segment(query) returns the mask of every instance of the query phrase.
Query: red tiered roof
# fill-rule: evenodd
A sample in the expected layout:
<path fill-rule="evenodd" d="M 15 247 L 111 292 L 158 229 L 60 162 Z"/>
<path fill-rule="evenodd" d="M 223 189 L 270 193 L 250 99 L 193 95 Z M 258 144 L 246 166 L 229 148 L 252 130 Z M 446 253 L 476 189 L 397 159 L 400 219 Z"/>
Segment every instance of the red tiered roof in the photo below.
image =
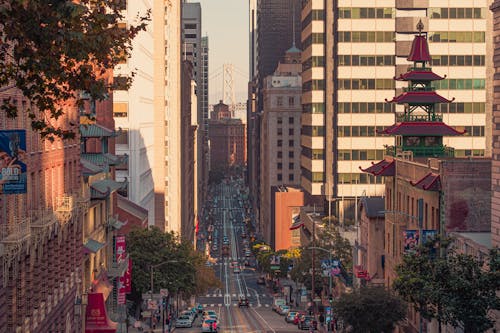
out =
<path fill-rule="evenodd" d="M 440 175 L 430 172 L 422 178 L 416 182 L 410 181 L 410 184 L 420 189 L 432 191 L 440 191 L 441 189 Z"/>
<path fill-rule="evenodd" d="M 386 99 L 386 102 L 391 103 L 406 104 L 404 103 L 412 104 L 416 104 L 420 105 L 425 104 L 446 103 L 450 103 L 455 99 L 449 100 L 441 96 L 434 91 L 409 91 L 403 93 L 400 95 L 395 97 L 390 101 Z"/>
<path fill-rule="evenodd" d="M 385 159 L 377 163 L 372 162 L 371 166 L 365 169 L 361 168 L 359 165 L 359 169 L 364 172 L 370 173 L 375 176 L 394 176 L 395 174 L 395 161 L 391 159 L 389 160 Z"/>
<path fill-rule="evenodd" d="M 467 131 L 460 132 L 442 122 L 405 122 L 397 123 L 386 128 L 382 131 L 377 132 L 381 134 L 394 135 L 400 135 L 431 136 L 449 136 L 462 135 Z"/>
<path fill-rule="evenodd" d="M 421 71 L 413 70 L 406 73 L 400 75 L 400 77 L 394 78 L 395 80 L 402 81 L 425 81 L 423 82 L 432 81 L 442 80 L 447 76 L 443 77 L 442 77 L 436 74 L 431 71 Z"/>
<path fill-rule="evenodd" d="M 431 58 L 427 41 L 426 37 L 423 35 L 416 35 L 413 41 L 411 50 L 409 55 L 407 59 L 408 61 L 417 62 L 426 62 L 424 61 L 430 62 Z"/>

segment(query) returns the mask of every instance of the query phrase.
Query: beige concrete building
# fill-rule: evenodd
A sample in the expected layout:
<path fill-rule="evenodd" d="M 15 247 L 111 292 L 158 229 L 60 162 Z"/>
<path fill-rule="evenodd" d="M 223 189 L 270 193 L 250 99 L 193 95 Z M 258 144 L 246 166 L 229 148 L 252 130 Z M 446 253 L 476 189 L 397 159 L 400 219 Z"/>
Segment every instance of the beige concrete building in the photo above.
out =
<path fill-rule="evenodd" d="M 302 74 L 304 91 L 302 101 L 304 106 L 303 127 L 315 127 L 314 135 L 303 133 L 302 138 L 302 186 L 306 192 L 306 200 L 321 202 L 319 196 L 332 194 L 336 199 L 338 213 L 342 220 L 343 212 L 353 206 L 355 197 L 365 193 L 369 195 L 382 195 L 384 187 L 383 178 L 360 174 L 358 167 L 361 161 L 380 160 L 385 153 L 384 146 L 392 143 L 391 138 L 379 136 L 376 132 L 394 122 L 394 111 L 401 111 L 401 107 L 384 103 L 384 99 L 398 95 L 405 83 L 392 81 L 393 77 L 405 72 L 410 63 L 406 60 L 418 21 L 422 20 L 429 41 L 433 70 L 441 75 L 447 75 L 448 80 L 435 83 L 439 93 L 448 99 L 455 98 L 455 103 L 442 106 L 443 121 L 458 129 L 466 129 L 468 134 L 461 137 L 444 137 L 444 143 L 455 148 L 455 156 L 489 156 L 489 138 L 488 113 L 490 106 L 487 91 L 487 70 L 491 56 L 489 43 L 492 39 L 488 29 L 490 18 L 487 8 L 490 2 L 486 0 L 465 0 L 458 3 L 446 0 L 424 0 L 420 1 L 382 0 L 369 4 L 359 0 L 347 0 L 337 1 L 335 8 L 332 1 L 310 0 L 305 2 L 302 13 L 302 55 L 304 70 Z"/>
<path fill-rule="evenodd" d="M 273 246 L 275 234 L 274 215 L 272 204 L 273 199 L 272 188 L 283 185 L 300 186 L 300 139 L 301 125 L 300 127 L 302 109 L 301 100 L 302 87 L 300 73 L 302 68 L 300 59 L 301 55 L 299 48 L 293 47 L 286 52 L 273 75 L 267 76 L 264 80 L 263 94 L 264 104 L 261 123 L 260 152 L 261 171 L 260 176 L 260 218 L 259 223 L 264 239 Z"/>

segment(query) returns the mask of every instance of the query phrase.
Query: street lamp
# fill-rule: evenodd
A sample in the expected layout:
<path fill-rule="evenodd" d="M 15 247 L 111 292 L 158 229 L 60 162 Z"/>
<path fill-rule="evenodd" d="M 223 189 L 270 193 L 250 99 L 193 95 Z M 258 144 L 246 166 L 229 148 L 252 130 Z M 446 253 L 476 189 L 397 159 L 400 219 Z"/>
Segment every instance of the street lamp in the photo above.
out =
<path fill-rule="evenodd" d="M 329 312 L 330 318 L 330 322 L 331 322 L 333 318 L 332 299 L 332 292 L 331 294 L 332 286 L 332 277 L 331 270 L 328 275 L 329 277 L 329 291 L 328 291 L 330 307 L 330 314 Z M 332 256 L 332 251 L 321 247 L 318 247 L 315 246 L 307 248 L 314 251 L 314 250 L 318 250 L 323 251 L 328 253 L 329 257 L 329 264 L 331 264 Z M 331 324 L 328 324 L 328 332 L 332 331 L 331 330 Z M 314 280 L 314 269 L 312 273 Z"/>

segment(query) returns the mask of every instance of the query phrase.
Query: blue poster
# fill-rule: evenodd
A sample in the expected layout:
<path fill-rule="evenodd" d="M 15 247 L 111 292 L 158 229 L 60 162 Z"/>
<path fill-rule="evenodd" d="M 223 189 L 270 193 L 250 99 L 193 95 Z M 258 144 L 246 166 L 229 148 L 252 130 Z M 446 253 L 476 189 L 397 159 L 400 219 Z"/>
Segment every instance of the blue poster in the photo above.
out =
<path fill-rule="evenodd" d="M 0 130 L 0 194 L 22 194 L 27 192 L 27 183 L 26 150 L 26 130 Z"/>
<path fill-rule="evenodd" d="M 422 245 L 436 237 L 437 233 L 437 230 L 423 230 L 422 233 Z"/>
<path fill-rule="evenodd" d="M 407 253 L 415 251 L 417 247 L 419 244 L 419 231 L 417 230 L 407 230 L 403 232 L 404 242 L 404 252 Z"/>

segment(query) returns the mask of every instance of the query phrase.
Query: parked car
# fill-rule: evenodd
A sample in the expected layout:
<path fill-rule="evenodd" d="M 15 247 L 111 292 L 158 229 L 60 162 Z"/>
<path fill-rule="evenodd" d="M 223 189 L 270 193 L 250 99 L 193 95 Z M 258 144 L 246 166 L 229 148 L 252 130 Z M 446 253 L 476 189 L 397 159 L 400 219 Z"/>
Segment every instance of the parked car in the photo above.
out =
<path fill-rule="evenodd" d="M 239 297 L 238 306 L 241 307 L 248 307 L 249 305 L 249 301 L 247 297 L 245 296 L 241 296 Z"/>
<path fill-rule="evenodd" d="M 202 323 L 201 332 L 217 332 L 218 327 L 216 321 L 212 319 L 205 319 Z"/>
<path fill-rule="evenodd" d="M 302 330 L 307 329 L 311 329 L 316 330 L 317 328 L 317 322 L 313 316 L 306 315 L 301 317 L 298 324 L 298 328 Z"/>
<path fill-rule="evenodd" d="M 290 311 L 286 314 L 285 318 L 285 322 L 289 323 L 293 323 L 295 318 L 298 313 L 297 311 Z"/>
<path fill-rule="evenodd" d="M 290 307 L 287 305 L 280 305 L 277 309 L 277 313 L 281 315 L 285 315 L 286 316 L 290 310 Z"/>
<path fill-rule="evenodd" d="M 195 313 L 194 315 L 190 310 L 186 310 L 181 312 L 180 316 L 185 316 L 189 317 L 191 321 L 194 321 L 195 317 Z"/>
<path fill-rule="evenodd" d="M 192 322 L 193 322 L 189 316 L 185 315 L 180 315 L 175 322 L 175 326 L 176 328 L 185 327 L 192 327 Z"/>

